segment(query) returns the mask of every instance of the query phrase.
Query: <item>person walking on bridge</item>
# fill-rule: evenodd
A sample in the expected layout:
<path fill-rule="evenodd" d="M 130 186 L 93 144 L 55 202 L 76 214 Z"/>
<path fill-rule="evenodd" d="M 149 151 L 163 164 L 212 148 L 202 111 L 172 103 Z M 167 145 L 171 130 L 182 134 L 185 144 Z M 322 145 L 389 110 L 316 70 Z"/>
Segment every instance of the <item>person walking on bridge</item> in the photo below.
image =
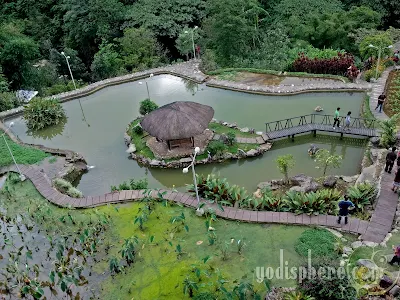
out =
<path fill-rule="evenodd" d="M 334 118 L 333 129 L 336 129 L 335 125 L 337 124 L 338 128 L 340 128 L 340 115 L 339 110 L 340 112 L 340 107 L 338 107 L 334 114 Z"/>

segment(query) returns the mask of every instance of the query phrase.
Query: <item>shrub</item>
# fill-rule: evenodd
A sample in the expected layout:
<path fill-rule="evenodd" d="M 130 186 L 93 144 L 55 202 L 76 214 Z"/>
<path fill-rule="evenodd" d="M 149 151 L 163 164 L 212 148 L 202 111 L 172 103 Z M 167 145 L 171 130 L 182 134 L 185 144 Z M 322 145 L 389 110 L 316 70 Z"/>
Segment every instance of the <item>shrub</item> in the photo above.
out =
<path fill-rule="evenodd" d="M 208 49 L 207 48 L 202 56 L 200 67 L 201 70 L 205 73 L 216 70 L 218 67 L 217 63 L 216 62 L 216 56 L 213 50 Z"/>
<path fill-rule="evenodd" d="M 293 62 L 292 66 L 292 70 L 296 72 L 303 72 L 319 74 L 329 74 L 340 75 L 344 76 L 347 72 L 347 70 L 350 66 L 354 65 L 354 58 L 351 54 L 338 52 L 338 56 L 336 57 L 324 59 L 318 59 L 316 58 L 312 59 L 301 53 L 297 59 Z"/>
<path fill-rule="evenodd" d="M 397 129 L 396 131 L 397 123 L 398 119 L 399 121 L 400 114 L 395 114 L 397 115 L 393 115 L 390 119 L 381 121 L 379 123 L 382 130 L 380 134 L 381 134 L 380 145 L 386 148 L 393 146 L 396 142 L 396 135 Z"/>
<path fill-rule="evenodd" d="M 208 200 L 213 203 L 214 201 L 218 204 L 223 205 L 233 206 L 237 202 L 241 203 L 242 201 L 246 201 L 248 197 L 247 192 L 245 189 L 235 185 L 230 186 L 226 178 L 219 178 L 214 174 L 210 174 L 205 177 L 204 175 L 198 176 L 197 181 L 197 187 L 199 196 Z M 195 193 L 194 185 L 188 185 L 188 192 Z"/>
<path fill-rule="evenodd" d="M 46 88 L 42 89 L 42 91 L 41 95 L 46 96 L 50 96 L 75 90 L 75 86 L 73 84 L 72 80 L 71 80 L 66 83 L 68 84 L 62 83 L 58 83 Z M 76 80 L 78 81 L 75 81 L 76 87 L 78 89 L 83 87 L 87 85 L 80 80 Z"/>
<path fill-rule="evenodd" d="M 221 141 L 211 141 L 206 148 L 207 151 L 211 153 L 209 154 L 212 156 L 218 156 L 220 155 L 227 150 L 227 148 L 225 144 Z"/>
<path fill-rule="evenodd" d="M 289 181 L 288 173 L 290 169 L 294 167 L 295 162 L 293 156 L 294 155 L 288 154 L 286 155 L 278 156 L 277 160 L 276 160 L 279 171 L 284 175 L 285 183 L 288 183 Z"/>
<path fill-rule="evenodd" d="M 332 300 L 341 300 L 356 299 L 356 292 L 349 280 L 348 275 L 344 276 L 340 273 L 341 276 L 337 276 L 339 272 L 326 272 L 325 274 L 321 274 L 317 276 L 307 276 L 299 283 L 299 287 L 303 292 L 312 296 L 317 299 Z M 340 268 L 344 271 L 343 267 L 339 266 L 338 260 L 333 260 L 329 258 L 323 259 L 313 259 L 311 266 L 316 270 L 330 270 L 335 269 L 335 271 Z M 309 266 L 306 264 L 302 267 L 309 270 Z"/>
<path fill-rule="evenodd" d="M 15 94 L 16 93 L 10 92 L 4 92 L 0 93 L 0 112 L 12 109 L 17 107 L 21 104 L 20 103 Z"/>
<path fill-rule="evenodd" d="M 365 182 L 354 186 L 350 186 L 347 191 L 347 194 L 358 210 L 363 210 L 364 206 L 373 204 L 375 199 L 376 199 L 377 194 L 377 190 L 375 186 L 369 183 Z"/>
<path fill-rule="evenodd" d="M 314 258 L 322 257 L 337 258 L 337 253 L 335 250 L 335 246 L 336 238 L 332 233 L 327 230 L 323 229 L 306 229 L 301 235 L 297 241 L 295 245 L 295 249 L 298 254 L 304 257 L 308 257 L 308 251 L 311 250 L 311 256 L 314 260 Z"/>
<path fill-rule="evenodd" d="M 64 194 L 66 194 L 71 197 L 75 198 L 79 198 L 83 197 L 83 196 L 82 192 L 77 189 L 74 187 L 73 187 L 71 183 L 61 178 L 57 178 L 53 180 L 53 184 L 57 190 Z"/>
<path fill-rule="evenodd" d="M 140 102 L 140 104 L 139 113 L 142 115 L 146 115 L 151 112 L 158 108 L 158 106 L 156 103 L 149 99 L 146 99 Z"/>
<path fill-rule="evenodd" d="M 134 133 L 138 135 L 142 135 L 144 131 L 143 130 L 143 129 L 140 124 L 138 124 L 134 127 L 133 128 Z"/>
<path fill-rule="evenodd" d="M 31 100 L 24 110 L 24 117 L 26 121 L 28 129 L 39 130 L 49 126 L 58 124 L 61 120 L 66 118 L 65 112 L 62 106 L 57 99 L 44 99 L 39 97 Z"/>
<path fill-rule="evenodd" d="M 138 190 L 147 189 L 148 187 L 148 179 L 146 178 L 142 178 L 144 179 L 137 179 L 139 180 L 131 179 L 129 182 L 125 181 L 120 184 L 118 185 L 120 186 L 111 186 L 111 191 L 131 190 Z"/>
<path fill-rule="evenodd" d="M 284 295 L 284 300 L 315 300 L 315 298 L 311 296 L 307 295 L 300 291 L 291 291 L 293 292 L 289 292 Z"/>
<path fill-rule="evenodd" d="M 234 132 L 228 132 L 226 135 L 226 141 L 229 145 L 233 145 L 236 141 L 236 136 Z"/>

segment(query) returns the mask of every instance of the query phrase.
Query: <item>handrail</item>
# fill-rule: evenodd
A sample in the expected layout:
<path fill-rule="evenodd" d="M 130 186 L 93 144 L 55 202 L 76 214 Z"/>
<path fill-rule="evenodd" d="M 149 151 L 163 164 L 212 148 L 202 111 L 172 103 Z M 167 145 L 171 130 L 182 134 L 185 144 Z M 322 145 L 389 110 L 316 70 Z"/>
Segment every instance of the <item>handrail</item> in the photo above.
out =
<path fill-rule="evenodd" d="M 334 115 L 309 114 L 308 115 L 298 116 L 290 118 L 265 123 L 266 127 L 266 132 L 276 131 L 291 128 L 298 126 L 316 124 L 325 125 L 329 125 L 333 126 L 334 120 Z M 363 118 L 351 117 L 350 128 L 362 128 L 375 129 L 376 120 Z M 345 124 L 345 117 L 339 117 L 339 125 L 344 126 Z"/>

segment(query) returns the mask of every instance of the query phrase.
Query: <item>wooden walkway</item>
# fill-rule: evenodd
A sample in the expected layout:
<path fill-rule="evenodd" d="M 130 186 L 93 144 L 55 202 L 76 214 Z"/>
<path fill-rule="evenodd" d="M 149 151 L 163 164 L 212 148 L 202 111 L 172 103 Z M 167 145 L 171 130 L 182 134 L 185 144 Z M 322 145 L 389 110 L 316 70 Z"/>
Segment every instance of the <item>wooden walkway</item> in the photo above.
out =
<path fill-rule="evenodd" d="M 337 224 L 337 216 L 327 215 L 310 216 L 306 214 L 297 215 L 287 212 L 255 211 L 226 207 L 222 211 L 214 204 L 209 204 L 207 200 L 201 199 L 207 206 L 214 209 L 218 217 L 246 222 L 263 223 L 277 223 L 282 224 L 305 225 L 325 226 L 338 229 L 349 233 L 361 235 L 363 240 L 379 243 L 383 241 L 387 233 L 390 232 L 397 204 L 397 195 L 391 191 L 387 193 L 387 191 L 390 179 L 385 177 L 383 179 L 386 184 L 378 200 L 377 208 L 370 221 L 366 221 L 350 217 L 347 225 L 341 224 Z M 31 181 L 42 196 L 55 205 L 68 208 L 87 208 L 110 204 L 122 203 L 139 200 L 144 197 L 145 190 L 129 190 L 117 192 L 113 192 L 98 196 L 89 196 L 82 198 L 73 198 L 61 193 L 52 186 L 49 177 L 36 166 L 19 165 L 21 172 Z M 169 190 L 161 190 L 166 192 L 163 198 L 171 201 L 176 202 L 188 207 L 197 208 L 197 202 L 196 198 L 186 193 L 177 192 Z M 5 168 L 0 168 L 0 174 L 17 171 L 15 166 L 10 166 Z M 156 189 L 151 192 L 151 197 L 158 198 L 158 192 Z"/>
<path fill-rule="evenodd" d="M 308 115 L 287 119 L 266 123 L 266 135 L 269 140 L 273 140 L 288 137 L 294 137 L 295 135 L 309 132 L 313 132 L 315 135 L 317 131 L 320 131 L 334 133 L 339 133 L 342 138 L 344 134 L 349 135 L 355 135 L 367 137 L 372 137 L 377 136 L 377 131 L 375 128 L 375 120 L 356 118 L 352 118 L 350 126 L 348 130 L 344 130 L 345 123 L 345 118 L 341 117 L 340 120 L 340 127 L 333 128 L 334 117 L 330 115 L 311 114 Z"/>

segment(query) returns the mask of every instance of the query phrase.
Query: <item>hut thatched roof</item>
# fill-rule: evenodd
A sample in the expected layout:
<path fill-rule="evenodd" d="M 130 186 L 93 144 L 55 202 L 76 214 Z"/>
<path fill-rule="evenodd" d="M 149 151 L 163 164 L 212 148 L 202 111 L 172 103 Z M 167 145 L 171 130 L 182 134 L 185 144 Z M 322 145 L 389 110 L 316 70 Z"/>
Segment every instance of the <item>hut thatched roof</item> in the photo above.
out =
<path fill-rule="evenodd" d="M 181 102 L 174 102 L 163 106 L 146 115 L 141 122 L 141 125 L 146 132 L 155 137 L 166 141 L 170 140 L 188 138 L 195 136 L 204 132 L 214 115 L 214 110 L 212 107 L 193 102 L 183 101 Z"/>

